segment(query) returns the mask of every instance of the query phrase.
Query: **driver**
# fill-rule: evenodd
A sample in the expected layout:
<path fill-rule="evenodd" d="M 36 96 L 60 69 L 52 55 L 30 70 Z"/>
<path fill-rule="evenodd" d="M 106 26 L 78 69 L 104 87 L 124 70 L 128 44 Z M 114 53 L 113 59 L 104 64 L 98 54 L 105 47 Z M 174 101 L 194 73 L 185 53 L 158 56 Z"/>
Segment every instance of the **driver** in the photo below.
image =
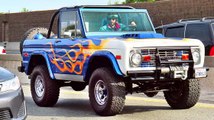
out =
<path fill-rule="evenodd" d="M 126 26 L 125 25 L 118 22 L 118 15 L 116 14 L 111 14 L 106 18 L 108 19 L 108 23 L 105 25 L 99 28 L 101 29 L 99 31 L 109 32 L 114 31 L 119 31 L 126 30 Z M 136 24 L 132 22 L 131 24 L 137 25 Z"/>

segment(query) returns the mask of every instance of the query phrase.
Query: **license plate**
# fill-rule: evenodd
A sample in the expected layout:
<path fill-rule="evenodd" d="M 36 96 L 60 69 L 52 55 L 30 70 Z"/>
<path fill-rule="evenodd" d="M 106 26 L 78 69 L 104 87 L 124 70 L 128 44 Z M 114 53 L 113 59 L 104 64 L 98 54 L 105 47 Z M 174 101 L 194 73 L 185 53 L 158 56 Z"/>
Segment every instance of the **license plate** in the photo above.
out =
<path fill-rule="evenodd" d="M 206 69 L 205 68 L 201 68 L 199 69 L 195 69 L 195 78 L 207 77 L 205 76 L 207 76 Z"/>

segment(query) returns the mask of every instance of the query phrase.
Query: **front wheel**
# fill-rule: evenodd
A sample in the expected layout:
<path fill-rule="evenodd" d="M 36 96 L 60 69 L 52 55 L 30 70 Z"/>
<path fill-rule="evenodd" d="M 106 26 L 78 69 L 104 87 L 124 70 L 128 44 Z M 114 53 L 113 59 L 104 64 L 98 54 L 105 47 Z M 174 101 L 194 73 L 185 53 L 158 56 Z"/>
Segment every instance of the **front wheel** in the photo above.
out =
<path fill-rule="evenodd" d="M 58 100 L 59 94 L 59 86 L 56 81 L 50 79 L 52 78 L 49 77 L 49 73 L 46 66 L 42 65 L 40 65 L 35 67 L 32 73 L 31 80 L 31 93 L 34 101 L 38 106 L 49 107 L 55 105 Z"/>
<path fill-rule="evenodd" d="M 125 84 L 120 77 L 115 75 L 110 68 L 97 68 L 93 73 L 90 79 L 89 88 L 89 93 L 90 103 L 95 112 L 99 115 L 108 116 L 115 115 L 121 112 L 123 109 L 125 102 L 125 94 L 126 96 L 125 88 Z"/>
<path fill-rule="evenodd" d="M 181 81 L 173 86 L 171 91 L 168 91 L 164 92 L 164 95 L 167 102 L 173 109 L 185 109 L 193 107 L 198 101 L 200 94 L 200 87 L 198 79 L 187 79 L 189 80 Z"/>

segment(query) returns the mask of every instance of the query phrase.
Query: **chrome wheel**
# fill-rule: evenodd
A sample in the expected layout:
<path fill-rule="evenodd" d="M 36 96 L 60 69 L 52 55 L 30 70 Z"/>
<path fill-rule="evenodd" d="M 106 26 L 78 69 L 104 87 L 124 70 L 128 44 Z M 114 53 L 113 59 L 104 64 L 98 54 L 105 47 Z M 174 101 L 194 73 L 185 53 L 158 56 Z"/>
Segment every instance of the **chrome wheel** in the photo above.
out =
<path fill-rule="evenodd" d="M 106 103 L 108 95 L 108 91 L 106 86 L 102 80 L 98 80 L 98 81 L 95 86 L 94 92 L 95 98 L 98 104 L 100 105 L 104 105 Z"/>
<path fill-rule="evenodd" d="M 43 83 L 43 79 L 41 75 L 39 75 L 36 77 L 35 84 L 35 91 L 38 97 L 42 97 L 44 94 L 44 89 L 45 91 Z"/>
<path fill-rule="evenodd" d="M 89 93 L 90 103 L 95 112 L 99 115 L 108 116 L 116 115 L 117 114 L 121 112 L 124 106 L 125 102 L 125 94 L 126 96 L 125 84 L 122 79 L 122 77 L 120 77 L 114 74 L 113 70 L 110 68 L 101 67 L 94 70 L 90 79 L 89 86 Z"/>

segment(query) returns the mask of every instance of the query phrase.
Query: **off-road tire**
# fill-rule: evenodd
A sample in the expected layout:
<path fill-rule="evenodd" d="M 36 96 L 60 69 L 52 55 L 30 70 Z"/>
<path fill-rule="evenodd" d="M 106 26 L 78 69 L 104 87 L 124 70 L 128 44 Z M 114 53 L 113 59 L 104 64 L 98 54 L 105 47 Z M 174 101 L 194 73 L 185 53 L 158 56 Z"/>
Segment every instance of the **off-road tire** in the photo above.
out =
<path fill-rule="evenodd" d="M 48 29 L 43 27 L 37 27 L 29 29 L 27 32 L 26 31 L 22 38 L 21 42 L 20 43 L 20 52 L 22 55 L 23 45 L 24 41 L 27 39 L 34 39 L 35 35 L 38 33 L 42 34 L 44 37 L 47 37 L 48 31 Z M 50 36 L 53 36 L 54 34 L 52 31 Z"/>
<path fill-rule="evenodd" d="M 89 93 L 90 103 L 95 112 L 99 115 L 106 116 L 110 116 L 115 115 L 121 112 L 123 109 L 125 102 L 125 94 L 126 96 L 125 88 L 125 84 L 121 78 L 121 77 L 118 76 L 114 74 L 110 68 L 97 68 L 92 74 L 89 85 Z M 99 82 L 103 83 L 103 84 L 106 88 L 107 91 L 102 92 L 105 93 L 107 93 L 107 97 L 106 100 L 103 105 L 100 105 L 96 99 L 95 87 Z"/>
<path fill-rule="evenodd" d="M 164 94 L 165 98 L 167 102 L 171 107 L 171 108 L 176 109 L 187 109 L 192 107 L 198 102 L 200 94 L 200 85 L 198 79 L 187 79 L 189 80 L 182 81 L 177 84 L 175 84 L 175 90 L 171 91 L 165 91 Z"/>
<path fill-rule="evenodd" d="M 60 88 L 58 84 L 57 85 L 57 81 L 51 80 L 50 76 L 49 78 L 49 73 L 46 66 L 44 65 L 39 65 L 35 67 L 31 75 L 31 91 L 32 97 L 35 103 L 39 106 L 45 107 L 49 107 L 54 106 L 57 102 L 58 101 Z M 44 92 L 42 96 L 38 96 L 37 92 L 36 94 L 36 89 L 35 87 L 36 83 L 35 83 L 38 76 L 41 78 L 41 83 L 43 84 Z"/>

